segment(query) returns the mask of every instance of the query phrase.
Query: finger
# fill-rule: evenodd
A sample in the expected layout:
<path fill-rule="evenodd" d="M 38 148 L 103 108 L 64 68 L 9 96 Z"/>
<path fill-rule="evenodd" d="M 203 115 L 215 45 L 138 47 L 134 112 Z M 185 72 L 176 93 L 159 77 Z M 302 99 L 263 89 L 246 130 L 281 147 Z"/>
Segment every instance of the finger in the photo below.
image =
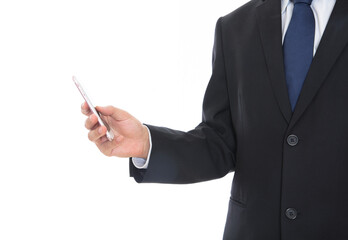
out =
<path fill-rule="evenodd" d="M 105 136 L 100 137 L 102 138 L 98 138 L 100 139 L 96 142 L 98 142 L 97 145 L 100 144 L 102 144 L 108 141 L 109 141 L 107 137 Z"/>
<path fill-rule="evenodd" d="M 116 108 L 112 106 L 100 107 L 102 106 L 97 106 L 96 108 L 102 115 L 106 116 L 110 116 L 116 120 L 120 121 L 125 120 L 131 117 L 131 115 L 127 112 L 121 109 Z"/>
<path fill-rule="evenodd" d="M 85 127 L 89 130 L 92 130 L 96 128 L 98 125 L 98 121 L 97 117 L 93 114 L 92 114 L 86 119 L 85 123 Z"/>
<path fill-rule="evenodd" d="M 107 136 L 102 136 L 96 143 L 96 144 L 100 151 L 105 155 L 110 157 L 113 156 L 113 152 L 115 148 L 117 148 L 116 144 L 117 144 L 115 140 L 111 141 L 110 141 L 105 137 Z"/>
<path fill-rule="evenodd" d="M 81 106 L 81 111 L 84 115 L 89 116 L 93 113 L 92 112 L 89 107 L 87 103 L 85 101 Z"/>
<path fill-rule="evenodd" d="M 90 141 L 95 142 L 97 142 L 99 138 L 103 137 L 104 136 L 105 136 L 107 130 L 105 126 L 101 126 L 97 128 L 93 130 L 92 130 L 88 133 L 88 137 Z"/>

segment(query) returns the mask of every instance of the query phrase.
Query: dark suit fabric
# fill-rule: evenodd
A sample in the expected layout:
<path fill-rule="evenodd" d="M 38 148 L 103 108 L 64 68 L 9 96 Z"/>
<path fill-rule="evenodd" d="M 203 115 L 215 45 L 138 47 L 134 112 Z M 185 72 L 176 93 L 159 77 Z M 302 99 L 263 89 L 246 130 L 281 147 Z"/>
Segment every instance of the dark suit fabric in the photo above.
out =
<path fill-rule="evenodd" d="M 152 135 L 153 147 L 150 162 L 147 170 L 139 170 L 130 165 L 131 174 L 137 182 L 178 183 L 191 183 L 219 178 L 232 171 L 236 172 L 232 184 L 231 196 L 224 235 L 225 240 L 348 240 L 348 41 L 348 0 L 338 0 L 322 38 L 304 84 L 294 112 L 291 111 L 286 85 L 283 62 L 281 28 L 280 0 L 256 0 L 250 2 L 233 12 L 219 19 L 216 28 L 213 56 L 213 73 L 205 95 L 203 106 L 203 120 L 193 131 L 183 132 L 160 127 L 149 126 Z M 290 220 L 285 214 L 287 208 L 295 208 L 298 213 L 296 219 Z M 292 134 L 298 137 L 298 145 L 290 146 L 287 142 L 287 137 Z"/>

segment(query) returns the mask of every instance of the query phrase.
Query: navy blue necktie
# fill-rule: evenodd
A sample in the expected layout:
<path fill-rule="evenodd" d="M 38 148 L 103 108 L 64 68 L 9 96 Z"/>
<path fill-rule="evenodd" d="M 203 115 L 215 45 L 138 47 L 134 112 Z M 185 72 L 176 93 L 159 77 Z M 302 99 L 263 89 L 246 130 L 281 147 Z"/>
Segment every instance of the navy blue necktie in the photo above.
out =
<path fill-rule="evenodd" d="M 285 36 L 283 45 L 284 61 L 285 73 L 289 97 L 292 109 L 293 111 L 301 91 L 303 83 L 306 77 L 313 58 L 313 52 L 315 28 L 315 22 L 313 13 L 311 7 L 310 7 L 312 0 L 292 0 L 294 4 L 293 14 Z"/>

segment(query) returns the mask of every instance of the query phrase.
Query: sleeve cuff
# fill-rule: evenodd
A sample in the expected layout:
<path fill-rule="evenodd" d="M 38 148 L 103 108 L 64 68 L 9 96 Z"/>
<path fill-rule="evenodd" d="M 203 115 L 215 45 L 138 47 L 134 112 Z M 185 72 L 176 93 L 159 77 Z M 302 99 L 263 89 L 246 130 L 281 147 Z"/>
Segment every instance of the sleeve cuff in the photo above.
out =
<path fill-rule="evenodd" d="M 152 148 L 152 144 L 151 133 L 148 127 L 146 125 L 146 129 L 148 130 L 149 135 L 149 139 L 150 147 L 148 155 L 146 159 L 134 157 L 131 158 L 133 164 L 136 168 L 141 169 L 147 169 L 149 162 Z"/>

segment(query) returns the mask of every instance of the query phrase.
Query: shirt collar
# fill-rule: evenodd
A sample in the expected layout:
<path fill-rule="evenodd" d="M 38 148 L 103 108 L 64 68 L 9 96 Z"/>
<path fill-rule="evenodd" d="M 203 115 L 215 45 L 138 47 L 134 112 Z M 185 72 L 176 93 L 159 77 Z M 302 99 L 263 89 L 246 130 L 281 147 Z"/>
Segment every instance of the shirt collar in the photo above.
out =
<path fill-rule="evenodd" d="M 289 0 L 281 0 L 281 14 L 283 14 L 286 10 L 291 1 Z"/>

